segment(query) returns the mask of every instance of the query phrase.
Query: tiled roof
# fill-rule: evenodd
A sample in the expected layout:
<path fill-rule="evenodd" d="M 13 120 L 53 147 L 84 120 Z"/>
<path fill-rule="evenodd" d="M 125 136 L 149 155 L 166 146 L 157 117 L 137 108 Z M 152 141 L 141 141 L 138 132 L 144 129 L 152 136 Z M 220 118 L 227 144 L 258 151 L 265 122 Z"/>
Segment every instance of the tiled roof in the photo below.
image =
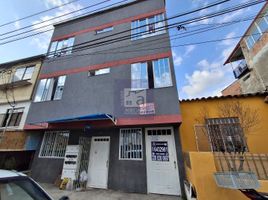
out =
<path fill-rule="evenodd" d="M 178 101 L 183 102 L 198 101 L 205 100 L 222 99 L 231 98 L 242 98 L 249 97 L 260 96 L 264 96 L 265 98 L 265 102 L 268 102 L 268 91 L 266 91 L 264 92 L 250 93 L 246 94 L 234 95 L 218 96 L 213 96 L 197 98 L 189 99 L 183 99 Z"/>

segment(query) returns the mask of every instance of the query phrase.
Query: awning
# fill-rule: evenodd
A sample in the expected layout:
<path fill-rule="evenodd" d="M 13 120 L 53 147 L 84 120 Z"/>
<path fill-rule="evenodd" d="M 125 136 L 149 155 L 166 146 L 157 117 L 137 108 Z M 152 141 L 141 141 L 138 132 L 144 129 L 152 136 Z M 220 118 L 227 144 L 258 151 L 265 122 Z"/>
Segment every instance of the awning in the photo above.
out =
<path fill-rule="evenodd" d="M 72 117 L 57 119 L 47 121 L 47 123 L 51 124 L 54 123 L 58 123 L 75 122 L 79 121 L 100 120 L 111 120 L 115 125 L 116 123 L 116 119 L 114 118 L 115 117 L 109 114 L 101 113 L 99 114 L 93 114 L 81 116 L 76 117 Z"/>

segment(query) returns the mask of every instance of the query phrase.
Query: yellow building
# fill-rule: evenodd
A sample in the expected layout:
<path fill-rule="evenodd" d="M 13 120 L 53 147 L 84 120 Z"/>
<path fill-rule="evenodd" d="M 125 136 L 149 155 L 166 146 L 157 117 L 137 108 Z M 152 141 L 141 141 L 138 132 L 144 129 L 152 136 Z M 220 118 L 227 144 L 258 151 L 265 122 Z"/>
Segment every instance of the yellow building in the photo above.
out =
<path fill-rule="evenodd" d="M 219 97 L 213 97 L 189 100 L 182 100 L 180 104 L 183 120 L 180 129 L 180 134 L 185 163 L 186 177 L 189 183 L 191 183 L 195 189 L 197 195 L 197 199 L 201 200 L 236 199 L 249 199 L 237 189 L 229 189 L 219 186 L 216 182 L 216 175 L 223 173 L 228 177 L 232 171 L 239 172 L 245 172 L 250 175 L 254 173 L 256 178 L 258 178 L 260 186 L 257 191 L 268 193 L 268 104 L 267 99 L 268 93 L 259 93 L 255 94 Z M 237 137 L 236 132 L 241 133 L 242 137 Z M 220 140 L 218 139 L 216 134 L 220 135 Z M 240 147 L 245 145 L 245 149 Z M 234 153 L 232 151 L 241 153 Z"/>
<path fill-rule="evenodd" d="M 25 122 L 32 98 L 34 90 L 39 74 L 44 55 L 39 55 L 22 59 L 0 64 L 0 152 L 1 156 L 0 163 L 0 168 L 13 168 L 17 166 L 26 166 L 32 156 L 39 139 L 38 135 L 34 135 L 24 131 Z M 24 159 L 25 163 L 17 163 L 23 161 Z M 23 158 L 18 160 L 17 157 Z M 23 168 L 19 170 L 24 170 L 24 167 Z"/>

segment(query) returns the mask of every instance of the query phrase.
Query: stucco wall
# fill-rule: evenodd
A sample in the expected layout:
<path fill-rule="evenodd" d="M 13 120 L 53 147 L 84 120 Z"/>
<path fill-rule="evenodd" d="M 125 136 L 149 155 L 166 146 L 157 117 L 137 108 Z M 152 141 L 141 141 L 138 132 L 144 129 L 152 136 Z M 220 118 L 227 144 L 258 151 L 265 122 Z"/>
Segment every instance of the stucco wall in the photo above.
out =
<path fill-rule="evenodd" d="M 41 72 L 41 76 L 61 71 L 80 68 L 94 65 L 120 61 L 143 57 L 149 57 L 163 53 L 167 53 L 170 60 L 171 73 L 173 86 L 162 88 L 146 90 L 147 96 L 147 102 L 155 104 L 155 109 L 156 115 L 166 115 L 179 114 L 177 103 L 178 96 L 172 56 L 171 51 L 168 31 L 163 34 L 133 41 L 130 37 L 131 22 L 128 22 L 115 25 L 113 31 L 97 35 L 96 36 L 95 31 L 87 32 L 75 36 L 75 45 L 80 43 L 93 41 L 101 37 L 105 37 L 122 31 L 129 30 L 121 36 L 125 35 L 129 36 L 127 40 L 94 48 L 90 48 L 81 52 L 76 52 L 68 56 L 51 59 L 43 63 Z M 40 122 L 67 117 L 74 117 L 91 114 L 102 113 L 112 114 L 116 117 L 133 117 L 121 111 L 123 101 L 122 96 L 124 88 L 131 88 L 131 63 L 128 64 L 119 64 L 112 67 L 109 74 L 101 75 L 92 77 L 88 77 L 88 71 L 76 73 L 67 74 L 62 99 L 57 101 L 38 102 L 32 104 L 30 110 L 27 121 L 29 123 Z M 56 26 L 52 39 L 67 34 L 83 30 L 87 28 L 136 16 L 164 8 L 165 7 L 164 0 L 146 0 L 118 9 L 87 17 Z M 105 50 L 113 48 L 105 53 L 96 54 L 97 51 Z M 75 56 L 78 54 L 85 54 L 88 56 Z M 116 53 L 113 51 L 119 51 L 122 53 Z M 151 50 L 141 50 L 145 48 Z M 169 106 L 165 106 L 168 101 Z"/>
<path fill-rule="evenodd" d="M 218 105 L 221 103 L 228 102 L 232 101 L 232 98 L 223 98 L 219 99 L 214 99 L 190 101 L 182 101 L 180 104 L 182 112 L 182 117 L 183 121 L 180 127 L 180 136 L 181 138 L 183 151 L 187 152 L 188 151 L 197 151 L 196 144 L 196 139 L 194 129 L 194 125 L 200 123 L 196 119 L 200 117 L 200 112 L 205 108 L 209 117 L 219 117 L 218 110 Z M 254 127 L 250 133 L 245 133 L 247 140 L 249 151 L 253 153 L 268 153 L 268 148 L 267 144 L 268 138 L 268 125 L 267 121 L 268 111 L 268 104 L 264 102 L 264 96 L 258 96 L 254 97 L 249 97 L 233 98 L 233 100 L 237 100 L 241 101 L 242 105 L 247 106 L 253 109 L 257 109 L 260 120 L 256 127 Z"/>
<path fill-rule="evenodd" d="M 4 84 L 10 82 L 11 79 L 17 68 L 21 67 L 32 66 L 30 65 L 35 65 L 34 74 L 33 72 L 32 78 L 27 81 L 31 83 L 31 84 L 23 86 L 17 87 L 8 91 L 9 97 L 9 101 L 10 101 L 14 100 L 10 97 L 11 93 L 12 95 L 14 94 L 15 101 L 24 101 L 31 100 L 32 96 L 35 86 L 39 73 L 41 65 L 41 62 L 39 61 L 34 61 L 30 62 L 19 64 L 14 65 L 11 69 L 12 69 L 12 73 L 4 78 L 0 80 L 0 84 Z M 5 103 L 3 104 L 7 103 L 6 94 L 7 93 L 2 90 L 0 90 L 0 104 Z"/>

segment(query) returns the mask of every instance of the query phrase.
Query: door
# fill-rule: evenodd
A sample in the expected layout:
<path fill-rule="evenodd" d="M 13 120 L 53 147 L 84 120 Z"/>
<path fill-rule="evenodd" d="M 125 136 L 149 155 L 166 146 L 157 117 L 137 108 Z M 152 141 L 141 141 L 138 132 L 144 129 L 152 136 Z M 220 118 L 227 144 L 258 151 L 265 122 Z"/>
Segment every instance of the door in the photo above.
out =
<path fill-rule="evenodd" d="M 162 128 L 146 128 L 146 147 L 147 177 L 147 181 L 148 193 L 154 193 L 172 195 L 181 195 L 179 176 L 174 138 L 173 128 L 170 127 L 166 128 L 160 127 Z"/>
<path fill-rule="evenodd" d="M 107 189 L 108 179 L 109 158 L 110 141 L 110 137 L 92 137 L 92 141 L 91 144 L 89 161 L 88 170 L 88 178 L 87 187 L 90 187 Z"/>

